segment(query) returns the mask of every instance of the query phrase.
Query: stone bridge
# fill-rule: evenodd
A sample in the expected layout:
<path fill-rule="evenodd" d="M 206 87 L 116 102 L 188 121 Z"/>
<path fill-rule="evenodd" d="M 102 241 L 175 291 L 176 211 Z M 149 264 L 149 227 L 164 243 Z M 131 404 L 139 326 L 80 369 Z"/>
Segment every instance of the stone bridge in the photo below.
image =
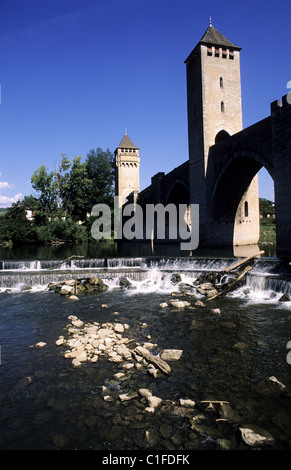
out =
<path fill-rule="evenodd" d="M 254 243 L 251 216 L 248 212 L 248 202 L 244 201 L 244 207 L 239 208 L 243 197 L 255 176 L 263 166 L 273 178 L 274 184 L 277 243 L 277 256 L 282 257 L 291 257 L 291 110 L 291 106 L 288 102 L 288 96 L 284 96 L 281 101 L 276 101 L 271 104 L 271 112 L 269 117 L 231 136 L 226 135 L 220 142 L 210 147 L 207 168 L 203 182 L 200 176 L 195 177 L 195 171 L 191 172 L 189 160 L 167 174 L 159 173 L 152 177 L 151 185 L 139 193 L 137 199 L 138 204 L 143 207 L 147 204 L 154 204 L 161 203 L 165 205 L 171 203 L 177 204 L 188 203 L 196 204 L 195 195 L 197 191 L 204 192 L 204 198 L 200 199 L 199 246 L 222 246 L 245 245 Z"/>

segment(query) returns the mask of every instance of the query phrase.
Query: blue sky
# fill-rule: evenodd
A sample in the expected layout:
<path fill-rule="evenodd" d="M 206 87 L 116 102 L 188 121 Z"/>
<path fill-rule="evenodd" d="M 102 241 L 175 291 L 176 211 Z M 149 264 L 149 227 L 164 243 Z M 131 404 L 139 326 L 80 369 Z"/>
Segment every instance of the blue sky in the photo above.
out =
<path fill-rule="evenodd" d="M 90 150 L 99 147 L 114 151 L 122 139 L 126 128 L 130 139 L 140 148 L 141 162 L 140 172 L 142 189 L 150 183 L 151 176 L 160 171 L 167 172 L 188 159 L 186 92 L 186 73 L 184 61 L 207 29 L 210 15 L 215 27 L 235 44 L 241 46 L 241 68 L 244 128 L 269 115 L 271 102 L 288 93 L 287 83 L 291 78 L 291 59 L 290 30 L 291 0 L 272 1 L 236 1 L 152 0 L 0 0 L 0 76 L 1 94 L 0 117 L 0 207 L 8 206 L 19 197 L 33 193 L 30 181 L 33 171 L 43 164 L 50 170 L 54 170 L 65 153 L 70 159 L 77 155 L 85 157 Z M 273 184 L 266 172 L 260 172 L 260 196 L 273 199 Z"/>

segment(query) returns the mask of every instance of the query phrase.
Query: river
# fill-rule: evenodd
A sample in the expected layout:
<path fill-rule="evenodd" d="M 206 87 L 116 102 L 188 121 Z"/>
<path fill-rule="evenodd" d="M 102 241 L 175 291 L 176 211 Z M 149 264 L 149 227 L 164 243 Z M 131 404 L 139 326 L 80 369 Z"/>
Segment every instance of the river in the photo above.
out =
<path fill-rule="evenodd" d="M 50 252 L 3 252 L 0 274 L 1 413 L 0 420 L 0 450 L 128 450 L 151 449 L 166 451 L 217 450 L 249 450 L 250 446 L 242 439 L 241 428 L 258 428 L 273 436 L 266 449 L 289 450 L 291 439 L 290 399 L 291 379 L 287 345 L 291 338 L 291 301 L 280 301 L 284 293 L 291 296 L 289 265 L 271 257 L 257 258 L 244 284 L 226 296 L 217 297 L 206 307 L 195 306 L 195 301 L 204 299 L 192 284 L 201 273 L 221 271 L 235 260 L 232 254 L 223 252 L 198 256 L 124 256 L 112 245 L 98 252 L 66 247 L 49 247 Z M 67 334 L 70 315 L 74 315 L 86 325 L 120 323 L 128 327 L 122 334 L 130 348 L 150 341 L 152 354 L 159 356 L 164 349 L 183 350 L 180 359 L 171 362 L 171 374 L 154 377 L 145 370 L 135 367 L 124 369 L 124 364 L 110 362 L 105 354 L 95 363 L 85 363 L 75 368 L 71 361 L 64 358 L 64 351 L 55 344 L 59 337 Z M 80 294 L 77 302 L 47 289 L 48 283 L 70 277 L 81 278 L 89 274 L 102 277 L 109 288 L 105 292 Z M 162 405 L 150 413 L 139 396 L 124 402 L 119 399 L 122 394 L 148 388 L 153 395 L 162 399 Z M 190 301 L 190 306 L 180 309 L 170 305 L 173 298 Z M 193 409 L 178 406 L 180 398 L 197 403 Z M 270 391 L 270 376 L 286 387 L 277 386 Z M 120 287 L 120 280 L 123 276 L 129 280 L 129 288 Z M 205 400 L 219 402 L 208 409 L 202 404 Z M 228 416 L 222 414 L 221 402 L 227 402 Z M 182 285 L 173 281 L 173 273 L 181 275 Z M 72 254 L 85 257 L 66 261 Z M 40 349 L 34 345 L 43 341 L 46 345 Z M 103 398 L 105 389 L 111 399 Z M 116 373 L 126 372 L 122 379 Z M 167 308 L 160 308 L 161 303 L 167 303 Z"/>

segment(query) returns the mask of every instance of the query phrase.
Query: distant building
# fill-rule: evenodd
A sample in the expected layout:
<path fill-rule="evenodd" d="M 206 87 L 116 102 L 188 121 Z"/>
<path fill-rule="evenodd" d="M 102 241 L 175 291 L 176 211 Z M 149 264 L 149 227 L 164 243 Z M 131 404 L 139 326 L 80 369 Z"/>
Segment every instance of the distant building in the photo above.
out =
<path fill-rule="evenodd" d="M 115 165 L 115 195 L 120 197 L 122 206 L 126 201 L 126 199 L 131 193 L 140 191 L 140 184 L 139 171 L 140 163 L 139 148 L 135 146 L 128 136 L 126 131 L 125 134 L 120 144 L 116 149 L 114 153 L 115 157 L 114 161 Z"/>

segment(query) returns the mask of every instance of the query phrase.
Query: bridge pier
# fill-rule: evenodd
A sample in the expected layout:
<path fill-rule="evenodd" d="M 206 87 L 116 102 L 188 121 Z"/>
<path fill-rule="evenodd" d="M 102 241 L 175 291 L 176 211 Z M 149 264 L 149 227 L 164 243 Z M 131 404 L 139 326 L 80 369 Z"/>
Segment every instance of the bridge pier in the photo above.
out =
<path fill-rule="evenodd" d="M 287 95 L 282 98 L 282 102 L 276 101 L 271 104 L 272 141 L 272 147 L 274 171 L 275 210 L 276 217 L 277 256 L 281 258 L 289 258 L 291 262 L 291 211 L 290 207 L 291 203 L 291 105 L 287 102 Z"/>

